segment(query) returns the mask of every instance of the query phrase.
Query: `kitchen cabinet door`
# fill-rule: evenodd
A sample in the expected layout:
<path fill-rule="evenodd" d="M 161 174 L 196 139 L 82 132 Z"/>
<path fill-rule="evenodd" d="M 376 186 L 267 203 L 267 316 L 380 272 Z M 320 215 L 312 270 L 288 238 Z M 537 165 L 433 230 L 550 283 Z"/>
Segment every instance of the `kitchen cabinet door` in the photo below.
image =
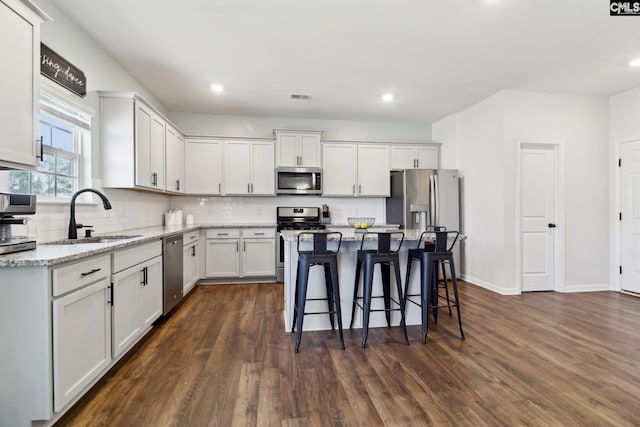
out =
<path fill-rule="evenodd" d="M 275 131 L 276 139 L 276 165 L 279 167 L 321 167 L 321 154 L 320 137 L 323 132 L 303 132 L 281 131 Z"/>
<path fill-rule="evenodd" d="M 185 145 L 185 190 L 187 194 L 204 195 L 217 195 L 222 193 L 222 141 L 200 139 L 194 140 L 188 139 Z"/>
<path fill-rule="evenodd" d="M 245 195 L 249 194 L 251 190 L 250 186 L 251 182 L 251 143 L 247 141 L 226 141 L 224 149 L 224 193 L 228 195 Z"/>
<path fill-rule="evenodd" d="M 135 341 L 142 331 L 142 323 L 140 319 L 140 292 L 139 287 L 142 286 L 144 275 L 143 269 L 139 266 L 135 266 L 113 275 L 112 329 L 113 341 L 112 355 L 115 359 L 125 352 Z"/>
<path fill-rule="evenodd" d="M 300 162 L 299 157 L 299 152 L 298 135 L 294 133 L 283 133 L 285 134 L 276 133 L 277 137 L 276 147 L 277 157 L 277 167 L 298 167 Z"/>
<path fill-rule="evenodd" d="M 306 167 L 321 167 L 320 134 L 299 134 L 299 149 L 301 161 L 301 166 Z"/>
<path fill-rule="evenodd" d="M 178 193 L 185 193 L 185 142 L 183 136 L 175 129 L 167 124 L 165 133 L 166 155 L 166 183 L 165 187 L 167 191 Z"/>
<path fill-rule="evenodd" d="M 240 258 L 239 249 L 240 239 L 207 239 L 205 251 L 205 273 L 206 277 L 236 277 L 240 276 Z"/>
<path fill-rule="evenodd" d="M 416 155 L 416 151 L 415 147 L 411 146 L 391 146 L 391 169 L 396 170 L 408 169 L 412 169 L 417 168 Z"/>
<path fill-rule="evenodd" d="M 251 239 L 243 239 L 242 268 L 244 277 L 257 276 L 275 276 L 275 239 Z"/>
<path fill-rule="evenodd" d="M 0 91 L 3 101 L 0 105 L 0 166 L 7 166 L 13 168 L 33 168 L 37 160 L 36 139 L 38 139 L 38 108 L 40 65 L 40 24 L 42 19 L 24 4 L 17 1 L 0 2 L 0 26 L 2 33 L 0 40 L 0 56 L 5 64 L 0 81 Z"/>
<path fill-rule="evenodd" d="M 251 147 L 251 194 L 256 195 L 275 195 L 275 176 L 274 153 L 274 146 L 273 142 L 252 142 Z"/>
<path fill-rule="evenodd" d="M 426 169 L 439 169 L 439 147 L 421 147 L 416 149 L 417 168 Z"/>
<path fill-rule="evenodd" d="M 357 192 L 358 196 L 375 196 L 386 197 L 390 195 L 389 147 L 383 144 L 365 145 L 360 144 L 358 147 L 358 185 Z"/>
<path fill-rule="evenodd" d="M 139 299 L 140 303 L 139 308 L 141 324 L 141 329 L 143 330 L 151 326 L 153 322 L 161 316 L 163 311 L 163 270 L 162 257 L 158 256 L 144 263 L 141 267 L 147 271 L 143 273 L 143 283 L 139 285 L 140 297 Z"/>
<path fill-rule="evenodd" d="M 53 374 L 54 410 L 59 411 L 70 402 L 86 387 L 97 378 L 111 362 L 111 347 L 110 282 L 108 276 L 93 284 L 54 300 L 52 304 L 53 326 Z"/>
<path fill-rule="evenodd" d="M 184 246 L 183 253 L 183 295 L 186 295 L 195 285 L 199 279 L 200 263 L 200 245 L 199 241 L 197 241 Z"/>
<path fill-rule="evenodd" d="M 141 102 L 135 101 L 135 161 L 136 185 L 152 189 L 163 190 L 165 185 L 164 162 L 165 142 L 164 144 L 165 132 L 164 121 L 153 112 L 151 108 Z"/>
<path fill-rule="evenodd" d="M 356 196 L 356 157 L 357 153 L 355 144 L 323 144 L 323 196 Z"/>

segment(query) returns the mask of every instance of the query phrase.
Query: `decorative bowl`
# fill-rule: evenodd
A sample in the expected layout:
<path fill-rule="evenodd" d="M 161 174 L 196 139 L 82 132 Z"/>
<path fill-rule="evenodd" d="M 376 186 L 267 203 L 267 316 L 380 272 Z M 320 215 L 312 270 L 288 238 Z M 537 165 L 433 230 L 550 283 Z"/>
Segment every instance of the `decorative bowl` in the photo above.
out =
<path fill-rule="evenodd" d="M 356 228 L 357 229 L 366 229 L 373 226 L 375 222 L 375 218 L 369 217 L 349 217 L 348 220 L 348 224 L 352 227 Z"/>

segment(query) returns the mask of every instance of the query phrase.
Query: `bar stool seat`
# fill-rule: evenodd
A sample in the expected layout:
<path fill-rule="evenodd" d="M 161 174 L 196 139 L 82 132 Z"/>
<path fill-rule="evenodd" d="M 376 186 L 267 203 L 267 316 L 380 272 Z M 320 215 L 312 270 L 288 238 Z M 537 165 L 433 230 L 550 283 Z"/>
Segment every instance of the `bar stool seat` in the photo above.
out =
<path fill-rule="evenodd" d="M 452 250 L 459 236 L 459 231 L 446 231 L 445 227 L 430 226 L 421 234 L 417 248 L 409 250 L 407 264 L 405 283 L 406 283 L 405 302 L 410 302 L 421 307 L 422 321 L 422 344 L 426 343 L 428 330 L 428 311 L 431 306 L 434 320 L 437 323 L 438 309 L 447 307 L 451 316 L 452 314 L 451 307 L 456 308 L 461 339 L 465 339 L 461 320 L 459 299 L 453 254 Z M 408 288 L 413 261 L 420 261 L 420 294 L 409 294 Z M 449 266 L 454 297 L 450 298 L 446 273 L 445 265 Z M 435 234 L 435 244 L 426 242 L 424 238 L 427 233 Z M 442 287 L 445 291 L 445 296 L 438 293 Z M 443 279 L 439 280 L 439 272 L 441 268 Z M 415 301 L 412 297 L 420 297 L 420 302 Z M 453 236 L 452 242 L 448 245 L 449 237 Z"/>
<path fill-rule="evenodd" d="M 391 311 L 401 311 L 401 324 L 404 334 L 405 342 L 409 344 L 404 314 L 405 306 L 400 275 L 399 257 L 398 252 L 404 240 L 404 232 L 366 232 L 362 235 L 360 247 L 357 253 L 356 269 L 354 285 L 354 292 L 350 328 L 353 328 L 356 305 L 363 311 L 362 329 L 362 348 L 366 347 L 370 314 L 373 311 L 385 311 L 388 328 L 391 326 Z M 383 295 L 377 296 L 372 296 L 373 278 L 375 265 L 380 265 Z M 390 270 L 392 266 L 394 271 L 398 297 L 397 301 L 390 297 Z M 372 298 L 384 298 L 385 309 L 371 309 Z M 377 249 L 363 249 L 367 237 L 377 239 Z M 362 298 L 358 296 L 360 283 L 360 272 L 364 267 L 363 290 Z M 397 249 L 391 249 L 391 239 L 393 235 L 400 237 Z M 399 307 L 391 309 L 391 302 L 395 303 Z"/>
<path fill-rule="evenodd" d="M 339 252 L 343 233 L 337 232 L 302 232 L 298 234 L 297 242 L 298 262 L 295 289 L 294 312 L 292 331 L 296 330 L 296 340 L 295 353 L 299 351 L 303 327 L 304 315 L 329 314 L 332 331 L 335 327 L 333 319 L 337 317 L 340 347 L 345 350 L 343 335 L 337 260 L 337 253 Z M 309 271 L 312 266 L 323 266 L 327 298 L 307 298 Z M 305 312 L 305 302 L 314 300 L 326 300 L 328 305 L 328 311 L 316 312 Z M 306 235 L 311 235 L 313 240 L 313 249 L 309 251 L 300 251 L 300 238 Z M 337 250 L 327 250 L 327 237 L 333 235 L 338 237 Z"/>

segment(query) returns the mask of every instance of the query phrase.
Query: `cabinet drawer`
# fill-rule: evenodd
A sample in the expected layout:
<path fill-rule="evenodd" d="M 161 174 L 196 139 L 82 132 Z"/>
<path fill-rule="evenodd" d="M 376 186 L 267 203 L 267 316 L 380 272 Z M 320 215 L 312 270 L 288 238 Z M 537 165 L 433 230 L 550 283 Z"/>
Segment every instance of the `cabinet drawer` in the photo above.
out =
<path fill-rule="evenodd" d="M 230 238 L 237 238 L 236 239 L 240 237 L 240 229 L 206 229 L 206 239 L 217 238 L 223 239 Z"/>
<path fill-rule="evenodd" d="M 109 276 L 111 273 L 111 268 L 110 255 L 104 255 L 96 258 L 92 258 L 65 266 L 53 269 L 52 272 L 53 297 L 56 297 Z"/>
<path fill-rule="evenodd" d="M 138 264 L 154 257 L 162 255 L 162 241 L 156 241 L 116 252 L 113 256 L 113 269 L 114 273 Z"/>
<path fill-rule="evenodd" d="M 183 239 L 183 243 L 185 246 L 198 240 L 200 236 L 200 232 L 199 230 L 197 231 L 189 232 L 184 234 Z"/>
<path fill-rule="evenodd" d="M 257 228 L 253 229 L 243 229 L 242 234 L 243 238 L 275 238 L 275 232 L 276 232 L 274 228 Z"/>

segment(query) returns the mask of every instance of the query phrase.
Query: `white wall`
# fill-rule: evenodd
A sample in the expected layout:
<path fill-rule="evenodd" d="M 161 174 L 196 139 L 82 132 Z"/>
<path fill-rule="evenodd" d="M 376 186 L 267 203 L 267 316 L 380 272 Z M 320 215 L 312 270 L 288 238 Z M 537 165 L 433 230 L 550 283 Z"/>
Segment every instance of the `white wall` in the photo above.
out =
<path fill-rule="evenodd" d="M 515 164 L 517 144 L 521 141 L 562 143 L 564 147 L 564 222 L 557 218 L 558 226 L 564 228 L 565 244 L 565 281 L 558 290 L 570 291 L 611 289 L 609 255 L 610 251 L 609 232 L 610 213 L 609 204 L 609 179 L 610 163 L 608 138 L 609 126 L 608 101 L 606 97 L 533 93 L 507 90 L 505 104 L 505 153 L 507 161 L 505 165 L 505 176 L 514 178 L 505 180 L 505 217 L 507 230 L 515 229 L 515 182 Z M 505 241 L 508 252 L 515 252 L 515 239 Z"/>
<path fill-rule="evenodd" d="M 501 293 L 519 293 L 516 284 L 516 166 L 517 144 L 522 141 L 562 143 L 564 147 L 565 219 L 560 225 L 565 233 L 565 280 L 558 289 L 568 291 L 610 289 L 609 272 L 609 219 L 609 164 L 607 99 L 603 97 L 558 95 L 513 91 L 503 91 L 461 112 L 448 117 L 433 124 L 433 139 L 452 149 L 456 146 L 459 154 L 458 166 L 462 177 L 462 230 L 469 236 L 464 245 L 462 273 L 466 279 Z"/>
<path fill-rule="evenodd" d="M 312 130 L 323 131 L 322 140 L 367 141 L 396 142 L 426 142 L 431 140 L 431 124 L 388 122 L 356 121 L 298 118 L 212 115 L 208 114 L 177 113 L 169 113 L 169 117 L 185 134 L 201 136 L 240 137 L 272 138 L 274 129 Z"/>

